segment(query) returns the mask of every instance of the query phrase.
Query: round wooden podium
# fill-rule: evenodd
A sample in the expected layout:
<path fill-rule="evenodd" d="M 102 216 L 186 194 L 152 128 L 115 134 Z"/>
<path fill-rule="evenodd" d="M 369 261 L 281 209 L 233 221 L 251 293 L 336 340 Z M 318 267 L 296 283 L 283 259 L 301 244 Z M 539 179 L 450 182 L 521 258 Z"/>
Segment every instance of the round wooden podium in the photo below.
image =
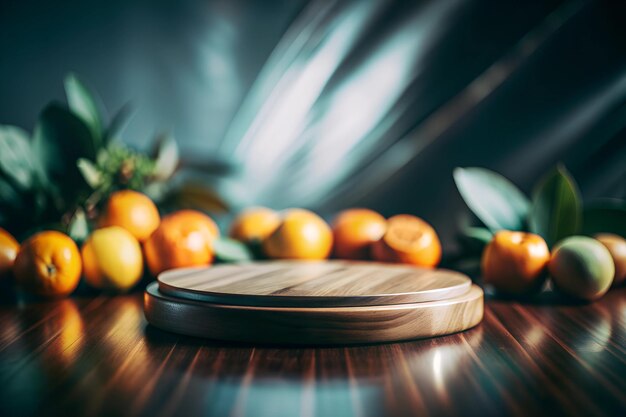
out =
<path fill-rule="evenodd" d="M 466 276 L 455 271 L 423 269 L 403 265 L 340 261 L 268 261 L 242 264 L 229 264 L 200 268 L 191 268 L 168 271 L 161 274 L 156 282 L 149 285 L 144 296 L 144 308 L 147 319 L 152 325 L 171 332 L 213 339 L 266 344 L 349 344 L 387 342 L 444 335 L 468 329 L 478 324 L 483 317 L 483 291 Z"/>

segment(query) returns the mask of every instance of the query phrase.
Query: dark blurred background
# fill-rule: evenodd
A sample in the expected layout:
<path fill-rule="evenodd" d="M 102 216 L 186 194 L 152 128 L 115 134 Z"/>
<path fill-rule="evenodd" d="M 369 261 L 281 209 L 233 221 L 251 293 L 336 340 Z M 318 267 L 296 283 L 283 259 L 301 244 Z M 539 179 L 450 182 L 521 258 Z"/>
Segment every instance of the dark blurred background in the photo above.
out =
<path fill-rule="evenodd" d="M 224 1 L 71 0 L 62 2 L 25 0 L 2 2 L 0 17 L 0 122 L 32 129 L 39 110 L 52 99 L 63 99 L 63 77 L 72 70 L 99 92 L 111 113 L 130 100 L 137 110 L 123 137 L 126 142 L 141 149 L 148 148 L 155 133 L 170 129 L 178 140 L 186 164 L 207 167 L 206 181 L 210 181 L 235 208 L 258 203 L 276 208 L 299 206 L 315 209 L 327 216 L 347 206 L 367 206 L 389 215 L 406 212 L 421 216 L 436 226 L 449 249 L 460 224 L 471 220 L 453 184 L 452 171 L 455 166 L 482 166 L 501 172 L 527 192 L 540 176 L 558 162 L 563 162 L 578 181 L 585 200 L 626 195 L 626 2 L 574 1 L 437 0 L 431 1 Z"/>

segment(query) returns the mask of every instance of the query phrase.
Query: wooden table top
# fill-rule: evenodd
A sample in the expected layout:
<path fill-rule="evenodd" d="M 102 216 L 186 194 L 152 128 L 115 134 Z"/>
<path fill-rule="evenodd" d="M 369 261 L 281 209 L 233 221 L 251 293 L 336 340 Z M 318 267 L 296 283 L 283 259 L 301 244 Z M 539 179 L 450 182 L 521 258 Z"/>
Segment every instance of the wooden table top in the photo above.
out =
<path fill-rule="evenodd" d="M 299 416 L 468 415 L 626 415 L 626 289 L 618 289 L 593 304 L 580 306 L 533 304 L 487 299 L 484 322 L 467 332 L 431 339 L 401 343 L 351 347 L 304 348 L 256 347 L 203 340 L 169 334 L 146 325 L 140 293 L 114 297 L 103 296 L 77 297 L 59 301 L 0 306 L 0 415 L 134 415 L 157 416 L 181 415 L 234 416 Z"/>

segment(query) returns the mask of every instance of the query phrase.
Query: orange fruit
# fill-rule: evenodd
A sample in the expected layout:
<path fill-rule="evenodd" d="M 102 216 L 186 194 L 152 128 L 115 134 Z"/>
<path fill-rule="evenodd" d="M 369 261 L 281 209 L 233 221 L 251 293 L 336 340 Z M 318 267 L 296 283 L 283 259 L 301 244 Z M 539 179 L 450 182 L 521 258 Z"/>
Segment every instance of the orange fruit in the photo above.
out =
<path fill-rule="evenodd" d="M 415 216 L 409 215 L 397 215 L 388 219 L 386 231 L 382 238 L 372 245 L 372 255 L 375 260 L 383 262 L 391 262 L 404 263 L 424 267 L 435 267 L 440 262 L 441 256 L 441 245 L 438 237 L 433 227 L 423 220 Z"/>
<path fill-rule="evenodd" d="M 386 230 L 386 222 L 385 218 L 376 212 L 368 209 L 349 209 L 339 213 L 332 223 L 333 236 L 334 240 L 333 254 L 336 258 L 360 260 L 368 259 L 370 252 L 370 247 L 373 243 L 378 241 L 384 234 Z"/>
<path fill-rule="evenodd" d="M 213 220 L 203 213 L 193 210 L 180 210 L 163 218 L 160 225 L 144 244 L 144 252 L 150 272 L 155 276 L 168 269 L 183 267 L 207 265 L 213 261 L 213 240 L 219 236 L 219 229 Z"/>
<path fill-rule="evenodd" d="M 0 279 L 4 278 L 10 274 L 16 257 L 20 246 L 16 239 L 9 233 L 5 229 L 0 228 Z"/>
<path fill-rule="evenodd" d="M 33 294 L 44 297 L 60 297 L 70 294 L 78 285 L 80 278 L 82 265 L 80 253 L 75 243 L 69 236 L 57 231 L 43 231 L 32 236 L 23 243 L 15 261 L 13 269 L 17 285 L 24 290 Z"/>
<path fill-rule="evenodd" d="M 143 194 L 132 190 L 123 190 L 115 192 L 109 197 L 99 224 L 102 227 L 115 226 L 119 226 L 129 231 L 135 238 L 141 242 L 146 241 L 158 226 L 160 222 L 160 217 L 156 206 L 150 198 Z"/>
<path fill-rule="evenodd" d="M 615 273 L 612 285 L 613 287 L 621 285 L 626 279 L 626 239 L 614 234 L 604 233 L 600 234 L 596 234 L 594 238 L 604 245 L 609 251 L 613 259 L 615 268 Z"/>
<path fill-rule="evenodd" d="M 540 236 L 535 234 L 515 231 L 498 231 L 483 252 L 481 263 L 482 275 L 486 283 L 493 285 L 498 291 L 511 294 L 524 294 L 539 289 L 545 278 L 545 273 L 550 257 L 550 252 L 544 239 Z"/>
<path fill-rule="evenodd" d="M 290 209 L 283 213 L 280 224 L 267 238 L 263 243 L 263 250 L 269 258 L 300 259 L 313 260 L 328 258 L 331 250 L 333 238 L 331 229 L 325 221 L 313 212 L 302 209 Z"/>
<path fill-rule="evenodd" d="M 110 289 L 120 291 L 125 291 L 133 287 L 141 278 L 143 271 L 143 258 L 140 244 L 129 231 L 117 226 L 113 226 L 96 230 L 86 240 L 81 249 L 84 276 L 87 282 L 92 286 L 99 289 Z"/>
<path fill-rule="evenodd" d="M 261 241 L 268 237 L 280 224 L 280 217 L 278 213 L 268 208 L 262 207 L 253 207 L 245 210 L 238 214 L 232 223 L 229 234 L 231 238 L 247 243 L 255 241 Z"/>

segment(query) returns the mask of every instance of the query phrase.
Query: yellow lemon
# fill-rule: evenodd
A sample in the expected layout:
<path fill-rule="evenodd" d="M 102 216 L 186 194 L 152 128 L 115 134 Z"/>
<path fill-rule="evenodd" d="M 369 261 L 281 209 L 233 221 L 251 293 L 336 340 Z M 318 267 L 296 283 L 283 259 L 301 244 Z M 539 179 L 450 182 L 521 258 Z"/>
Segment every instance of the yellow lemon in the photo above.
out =
<path fill-rule="evenodd" d="M 92 286 L 99 289 L 110 289 L 118 291 L 125 291 L 130 289 L 140 280 L 143 273 L 143 259 L 140 245 L 135 237 L 127 230 L 117 226 L 113 226 L 96 230 L 92 233 L 82 247 L 83 270 L 86 281 Z"/>

